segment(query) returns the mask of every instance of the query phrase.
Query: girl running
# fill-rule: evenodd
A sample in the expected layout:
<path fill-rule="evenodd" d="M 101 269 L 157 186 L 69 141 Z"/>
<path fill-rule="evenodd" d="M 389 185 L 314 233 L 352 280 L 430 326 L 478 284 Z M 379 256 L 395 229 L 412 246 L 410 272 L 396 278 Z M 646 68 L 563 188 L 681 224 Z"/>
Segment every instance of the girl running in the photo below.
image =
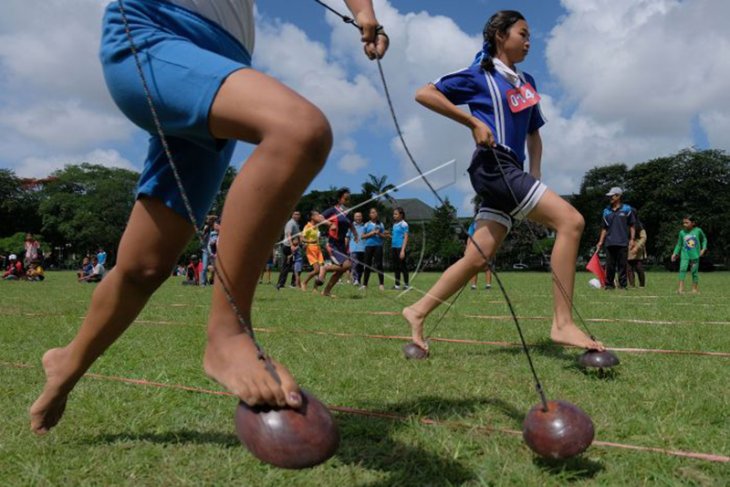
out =
<path fill-rule="evenodd" d="M 258 145 L 232 184 L 224 207 L 218 243 L 219 278 L 215 281 L 203 364 L 206 373 L 249 405 L 262 404 L 297 407 L 302 403 L 298 385 L 283 365 L 273 362 L 280 379 L 279 384 L 257 356 L 257 349 L 228 302 L 220 281 L 225 281 L 247 325 L 252 326 L 250 310 L 257 280 L 279 231 L 306 187 L 324 164 L 332 144 L 331 128 L 322 112 L 304 98 L 272 78 L 250 67 L 254 43 L 254 0 L 121 0 L 110 3 L 104 16 L 101 55 L 102 68 L 113 100 L 130 120 L 151 134 L 149 150 L 140 181 L 137 198 L 119 246 L 117 263 L 95 290 L 87 314 L 75 338 L 66 347 L 50 349 L 42 358 L 47 383 L 30 410 L 32 431 L 44 434 L 61 419 L 69 392 L 95 360 L 104 353 L 134 320 L 154 291 L 165 281 L 194 232 L 143 89 L 126 29 L 131 33 L 168 144 L 199 226 L 203 221 L 222 180 L 238 139 Z M 383 56 L 389 43 L 374 14 L 371 0 L 345 0 L 361 30 L 365 53 L 371 59 Z M 263 208 L 257 211 L 240 218 L 246 208 Z"/>
<path fill-rule="evenodd" d="M 469 245 L 463 257 L 448 269 L 426 295 L 402 312 L 411 327 L 413 341 L 424 349 L 428 348 L 423 336 L 424 320 L 433 310 L 467 283 L 469 279 L 484 268 L 500 246 L 515 220 L 527 217 L 558 232 L 552 254 L 554 311 L 551 338 L 557 343 L 602 350 L 604 345 L 589 338 L 574 323 L 571 310 L 577 252 L 584 221 L 579 212 L 539 181 L 542 150 L 539 128 L 545 123 L 538 105 L 539 98 L 533 77 L 518 70 L 516 65 L 525 59 L 530 47 L 530 29 L 523 16 L 517 11 L 499 11 L 488 20 L 483 31 L 484 45 L 480 57 L 471 67 L 445 76 L 419 90 L 415 99 L 428 108 L 469 128 L 477 146 L 469 169 L 470 179 L 475 190 L 482 198 L 473 239 L 485 255 L 474 245 Z M 524 173 L 525 145 L 529 156 L 530 171 Z M 456 105 L 469 105 L 471 115 L 460 110 Z"/>
<path fill-rule="evenodd" d="M 335 284 L 339 281 L 340 277 L 350 269 L 352 265 L 346 243 L 346 238 L 349 230 L 352 232 L 354 241 L 359 243 L 359 238 L 358 233 L 352 222 L 347 216 L 347 205 L 350 200 L 350 192 L 349 188 L 341 188 L 336 195 L 337 202 L 335 206 L 323 212 L 322 215 L 329 223 L 327 250 L 333 265 L 327 266 L 327 270 L 333 273 L 322 294 L 329 297 L 332 296 L 331 291 Z"/>
<path fill-rule="evenodd" d="M 324 259 L 319 242 L 320 235 L 319 226 L 325 221 L 318 211 L 312 209 L 309 221 L 305 226 L 302 232 L 302 240 L 306 250 L 306 259 L 313 269 L 301 283 L 301 290 L 307 291 L 307 285 L 312 278 L 315 278 L 315 290 L 320 285 L 324 283 L 325 273 Z"/>

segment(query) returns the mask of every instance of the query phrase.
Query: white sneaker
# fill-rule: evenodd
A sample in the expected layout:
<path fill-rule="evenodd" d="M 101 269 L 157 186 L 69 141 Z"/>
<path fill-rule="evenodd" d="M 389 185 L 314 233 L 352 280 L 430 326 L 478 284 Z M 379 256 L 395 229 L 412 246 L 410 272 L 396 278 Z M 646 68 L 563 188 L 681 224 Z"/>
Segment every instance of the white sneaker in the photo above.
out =
<path fill-rule="evenodd" d="M 393 289 L 398 290 L 400 290 L 400 286 L 399 285 L 395 285 L 394 284 Z"/>
<path fill-rule="evenodd" d="M 471 286 L 471 290 L 476 290 L 477 288 L 477 286 L 473 284 Z"/>

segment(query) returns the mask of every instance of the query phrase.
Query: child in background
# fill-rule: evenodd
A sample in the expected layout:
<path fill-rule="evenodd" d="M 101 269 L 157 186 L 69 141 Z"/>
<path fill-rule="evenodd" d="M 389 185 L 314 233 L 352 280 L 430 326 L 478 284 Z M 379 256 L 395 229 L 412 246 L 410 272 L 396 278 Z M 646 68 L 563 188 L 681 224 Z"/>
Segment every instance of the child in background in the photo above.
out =
<path fill-rule="evenodd" d="M 302 232 L 303 243 L 306 248 L 306 254 L 308 262 L 314 269 L 309 273 L 301 284 L 301 290 L 306 291 L 307 285 L 312 278 L 315 278 L 315 292 L 319 285 L 323 285 L 326 272 L 322 250 L 319 242 L 320 236 L 319 225 L 326 221 L 317 210 L 310 211 L 310 220 L 305 226 Z M 329 226 L 326 222 L 325 226 Z"/>
<path fill-rule="evenodd" d="M 26 277 L 28 281 L 43 281 L 45 278 L 44 274 L 44 270 L 41 265 L 40 260 L 36 259 L 31 262 L 29 267 L 26 272 Z"/>
<path fill-rule="evenodd" d="M 671 257 L 672 262 L 676 261 L 680 256 L 678 294 L 684 293 L 684 282 L 688 268 L 692 275 L 692 293 L 696 294 L 699 293 L 698 282 L 699 284 L 699 258 L 705 255 L 707 248 L 707 239 L 704 233 L 696 224 L 694 217 L 690 216 L 685 216 L 682 222 L 683 229 L 678 233 L 678 240 Z"/>
<path fill-rule="evenodd" d="M 11 254 L 8 258 L 8 266 L 2 277 L 5 280 L 19 280 L 23 275 L 23 267 L 22 263 L 18 260 L 16 254 Z"/>
<path fill-rule="evenodd" d="M 200 284 L 200 280 L 202 276 L 203 270 L 203 266 L 197 255 L 193 254 L 190 258 L 190 260 L 186 268 L 185 280 L 182 283 L 182 285 L 192 285 L 196 286 Z"/>
<path fill-rule="evenodd" d="M 297 288 L 301 288 L 301 284 L 300 277 L 302 271 L 303 263 L 303 255 L 299 237 L 292 237 L 291 254 L 290 259 L 291 257 L 293 264 L 293 270 L 295 277 L 295 285 Z"/>
<path fill-rule="evenodd" d="M 394 289 L 400 289 L 401 275 L 403 275 L 404 289 L 409 288 L 409 275 L 407 265 L 407 255 L 406 251 L 409 240 L 409 228 L 408 224 L 405 220 L 405 212 L 402 207 L 398 207 L 393 210 L 393 217 L 394 221 L 391 233 L 392 242 L 391 243 L 391 256 L 392 264 L 395 275 L 395 282 Z"/>
<path fill-rule="evenodd" d="M 93 265 L 88 257 L 84 257 L 82 262 L 82 266 L 81 270 L 77 272 L 77 278 L 79 282 L 85 281 L 85 278 L 91 275 L 93 271 Z"/>
<path fill-rule="evenodd" d="M 263 280 L 265 273 L 267 276 L 267 280 L 266 284 L 272 284 L 271 276 L 275 258 L 275 249 L 272 249 L 271 253 L 265 265 L 264 270 L 262 270 L 259 280 L 259 284 L 263 284 Z"/>

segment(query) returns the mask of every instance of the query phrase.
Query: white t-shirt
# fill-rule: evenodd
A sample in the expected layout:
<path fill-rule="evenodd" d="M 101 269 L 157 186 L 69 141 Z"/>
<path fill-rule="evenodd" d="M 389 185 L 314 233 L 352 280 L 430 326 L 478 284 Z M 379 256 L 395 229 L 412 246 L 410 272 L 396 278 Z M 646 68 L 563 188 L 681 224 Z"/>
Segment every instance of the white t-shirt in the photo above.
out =
<path fill-rule="evenodd" d="M 255 36 L 254 18 L 253 9 L 255 0 L 168 0 L 172 3 L 193 11 L 218 24 L 244 45 L 250 55 L 253 55 Z"/>

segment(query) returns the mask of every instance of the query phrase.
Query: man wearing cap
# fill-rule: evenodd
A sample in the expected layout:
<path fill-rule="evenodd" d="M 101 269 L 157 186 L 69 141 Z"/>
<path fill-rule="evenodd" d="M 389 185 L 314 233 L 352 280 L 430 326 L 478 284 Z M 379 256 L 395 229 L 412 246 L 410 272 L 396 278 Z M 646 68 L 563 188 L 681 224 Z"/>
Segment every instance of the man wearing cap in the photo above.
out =
<path fill-rule="evenodd" d="M 624 291 L 627 287 L 627 265 L 628 247 L 634 244 L 636 215 L 632 207 L 622 202 L 623 189 L 613 186 L 606 195 L 610 199 L 610 203 L 603 211 L 600 237 L 596 249 L 602 248 L 605 242 L 606 262 L 606 289 L 614 289 L 616 271 L 618 269 L 619 285 Z"/>

